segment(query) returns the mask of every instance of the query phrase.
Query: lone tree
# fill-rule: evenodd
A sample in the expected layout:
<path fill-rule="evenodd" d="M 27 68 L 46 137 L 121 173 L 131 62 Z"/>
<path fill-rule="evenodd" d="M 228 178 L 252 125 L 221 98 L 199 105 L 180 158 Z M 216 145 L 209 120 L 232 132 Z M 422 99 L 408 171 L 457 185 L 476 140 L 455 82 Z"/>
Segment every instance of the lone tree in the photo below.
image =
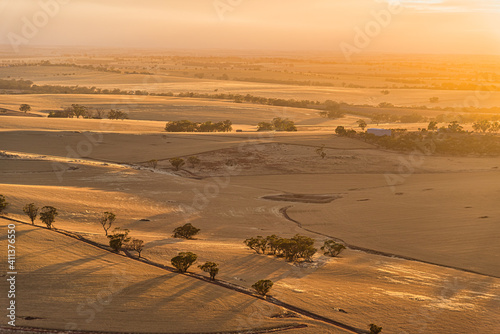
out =
<path fill-rule="evenodd" d="M 210 279 L 212 280 L 215 280 L 215 276 L 217 275 L 219 271 L 218 264 L 217 264 L 213 262 L 206 262 L 205 264 L 197 266 L 206 273 L 207 271 L 210 275 Z"/>
<path fill-rule="evenodd" d="M 364 130 L 367 126 L 367 124 L 363 119 L 359 119 L 357 122 L 359 128 L 360 127 L 364 132 Z"/>
<path fill-rule="evenodd" d="M 56 217 L 58 214 L 57 209 L 51 206 L 45 206 L 41 209 L 40 216 L 40 220 L 44 223 L 46 224 L 47 228 L 51 229 Z"/>
<path fill-rule="evenodd" d="M 21 104 L 19 108 L 19 109 L 21 112 L 25 112 L 25 113 L 29 111 L 31 111 L 31 106 L 28 104 Z"/>
<path fill-rule="evenodd" d="M 176 256 L 171 259 L 171 263 L 174 267 L 178 269 L 178 271 L 182 273 L 186 272 L 189 267 L 197 260 L 197 255 L 191 252 L 181 252 Z"/>
<path fill-rule="evenodd" d="M 173 237 L 176 238 L 192 239 L 193 236 L 199 233 L 200 229 L 199 229 L 195 227 L 190 223 L 186 223 L 185 225 L 175 228 L 173 232 Z"/>
<path fill-rule="evenodd" d="M 184 159 L 176 157 L 177 158 L 173 158 L 169 159 L 170 162 L 173 167 L 174 167 L 175 171 L 179 171 L 181 167 L 185 165 L 185 163 Z"/>
<path fill-rule="evenodd" d="M 438 122 L 436 121 L 431 121 L 428 125 L 427 130 L 430 131 L 434 131 L 438 129 Z"/>
<path fill-rule="evenodd" d="M 143 249 L 144 245 L 144 241 L 139 239 L 131 239 L 133 240 L 129 243 L 128 248 L 129 250 L 136 251 L 138 254 L 139 259 L 141 257 L 141 253 Z"/>
<path fill-rule="evenodd" d="M 188 158 L 187 161 L 191 166 L 192 168 L 196 168 L 194 167 L 199 164 L 201 161 L 198 157 L 194 156 L 192 156 Z"/>
<path fill-rule="evenodd" d="M 2 195 L 0 195 L 0 215 L 4 213 L 3 212 L 9 204 L 6 200 L 4 196 Z"/>
<path fill-rule="evenodd" d="M 107 236 L 109 240 L 109 244 L 113 251 L 118 252 L 119 252 L 125 243 L 129 242 L 131 238 L 129 236 L 128 238 L 129 230 L 127 229 L 123 229 L 122 231 L 120 227 L 116 227 L 113 231 L 113 234 Z"/>
<path fill-rule="evenodd" d="M 370 324 L 369 326 L 370 334 L 378 334 L 382 332 L 382 327 L 380 327 L 374 324 Z"/>
<path fill-rule="evenodd" d="M 325 241 L 323 246 L 320 248 L 323 252 L 324 250 L 324 255 L 327 255 L 333 257 L 338 256 L 346 247 L 342 244 L 334 242 L 336 241 L 330 240 L 326 240 L 328 241 Z"/>
<path fill-rule="evenodd" d="M 34 222 L 38 214 L 38 212 L 39 208 L 33 203 L 29 203 L 31 204 L 26 204 L 23 208 L 23 212 L 29 217 L 32 223 L 33 226 L 34 224 Z"/>
<path fill-rule="evenodd" d="M 252 286 L 257 292 L 258 293 L 263 296 L 266 296 L 268 292 L 269 292 L 273 285 L 273 282 L 270 280 L 260 280 L 255 283 Z"/>
<path fill-rule="evenodd" d="M 112 226 L 116 219 L 116 215 L 111 212 L 104 212 L 100 218 L 100 223 L 102 226 L 105 232 L 105 235 L 108 236 L 108 231 Z"/>

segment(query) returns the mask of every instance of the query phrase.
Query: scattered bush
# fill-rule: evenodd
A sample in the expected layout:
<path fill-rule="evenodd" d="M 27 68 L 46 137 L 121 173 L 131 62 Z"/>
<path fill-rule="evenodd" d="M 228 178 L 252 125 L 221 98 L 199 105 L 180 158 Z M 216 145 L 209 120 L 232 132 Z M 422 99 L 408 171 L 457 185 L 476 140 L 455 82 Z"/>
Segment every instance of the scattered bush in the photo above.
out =
<path fill-rule="evenodd" d="M 176 238 L 192 239 L 193 236 L 199 233 L 200 229 L 199 229 L 195 227 L 190 223 L 186 223 L 186 224 L 180 227 L 175 228 L 173 232 L 173 237 Z"/>
<path fill-rule="evenodd" d="M 182 273 L 186 272 L 189 267 L 197 260 L 197 255 L 191 252 L 181 252 L 176 256 L 171 259 L 171 263 L 178 271 Z"/>
<path fill-rule="evenodd" d="M 23 212 L 29 217 L 32 223 L 33 226 L 34 224 L 34 222 L 38 214 L 38 212 L 39 208 L 33 203 L 29 203 L 31 204 L 26 204 L 23 208 Z"/>

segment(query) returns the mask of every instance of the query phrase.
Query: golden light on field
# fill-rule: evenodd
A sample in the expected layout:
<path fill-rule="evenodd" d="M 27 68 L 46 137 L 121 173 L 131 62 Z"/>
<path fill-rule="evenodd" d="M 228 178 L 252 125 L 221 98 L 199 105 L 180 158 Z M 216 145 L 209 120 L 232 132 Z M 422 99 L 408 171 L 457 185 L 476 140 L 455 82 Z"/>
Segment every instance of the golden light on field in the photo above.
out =
<path fill-rule="evenodd" d="M 500 12 L 500 4 L 495 0 L 360 0 L 352 1 L 330 0 L 238 0 L 144 1 L 106 0 L 102 1 L 84 0 L 51 0 L 37 1 L 23 0 L 11 1 L 0 1 L 1 22 L 0 27 L 0 44 L 9 45 L 28 41 L 30 45 L 49 45 L 135 47 L 175 49 L 231 49 L 317 51 L 342 52 L 342 43 L 346 43 L 358 49 L 374 52 L 500 54 L 500 27 L 497 18 Z"/>

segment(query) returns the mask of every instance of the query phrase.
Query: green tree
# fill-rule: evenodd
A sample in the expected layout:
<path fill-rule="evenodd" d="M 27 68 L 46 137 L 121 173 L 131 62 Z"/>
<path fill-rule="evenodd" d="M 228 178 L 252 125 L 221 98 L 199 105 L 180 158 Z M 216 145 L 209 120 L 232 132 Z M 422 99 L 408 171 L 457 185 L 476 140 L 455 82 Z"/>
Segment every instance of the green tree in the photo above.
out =
<path fill-rule="evenodd" d="M 75 115 L 78 119 L 80 116 L 84 117 L 87 115 L 88 109 L 86 106 L 84 106 L 77 104 L 72 104 L 71 108 L 73 115 Z"/>
<path fill-rule="evenodd" d="M 136 251 L 138 254 L 139 259 L 141 257 L 141 253 L 144 247 L 144 241 L 139 239 L 132 239 L 128 245 L 128 249 L 132 251 Z"/>
<path fill-rule="evenodd" d="M 323 252 L 324 250 L 324 255 L 327 255 L 333 257 L 338 256 L 346 247 L 343 245 L 332 240 L 325 240 L 324 245 L 320 248 Z"/>
<path fill-rule="evenodd" d="M 259 122 L 257 126 L 258 127 L 257 131 L 270 131 L 274 130 L 273 125 L 271 123 L 265 122 Z"/>
<path fill-rule="evenodd" d="M 258 293 L 263 296 L 266 296 L 268 292 L 269 292 L 273 285 L 273 282 L 270 280 L 260 280 L 258 281 L 252 285 L 252 288 Z"/>
<path fill-rule="evenodd" d="M 28 104 L 21 104 L 19 108 L 19 109 L 21 112 L 25 112 L 25 113 L 29 111 L 31 111 L 31 106 Z"/>
<path fill-rule="evenodd" d="M 40 214 L 40 220 L 44 223 L 46 224 L 47 228 L 51 229 L 56 217 L 58 214 L 57 209 L 51 206 L 45 206 L 41 209 Z"/>
<path fill-rule="evenodd" d="M 190 164 L 192 168 L 196 168 L 194 167 L 199 164 L 201 161 L 198 157 L 194 156 L 190 156 L 192 157 L 187 158 L 187 162 Z"/>
<path fill-rule="evenodd" d="M 26 204 L 23 208 L 23 212 L 29 217 L 32 223 L 33 226 L 34 224 L 34 222 L 38 214 L 39 208 L 33 203 L 29 203 L 31 204 Z"/>
<path fill-rule="evenodd" d="M 176 238 L 192 239 L 193 236 L 199 233 L 200 229 L 199 229 L 195 227 L 190 223 L 186 223 L 185 225 L 175 228 L 173 232 L 173 237 Z"/>
<path fill-rule="evenodd" d="M 105 232 L 105 235 L 108 236 L 108 231 L 112 226 L 116 219 L 116 215 L 111 212 L 104 212 L 101 216 L 99 220 L 99 221 L 103 228 Z"/>
<path fill-rule="evenodd" d="M 370 334 L 378 334 L 382 332 L 382 327 L 380 327 L 374 324 L 370 324 L 369 326 Z"/>
<path fill-rule="evenodd" d="M 189 267 L 197 260 L 197 255 L 191 252 L 181 252 L 176 256 L 171 259 L 171 263 L 178 271 L 182 273 L 186 272 Z"/>
<path fill-rule="evenodd" d="M 130 231 L 127 229 L 123 229 L 123 231 L 120 227 L 116 227 L 113 231 L 113 234 L 106 236 L 109 240 L 109 246 L 117 253 L 122 249 L 123 245 L 129 242 L 131 238 L 128 235 Z"/>
<path fill-rule="evenodd" d="M 357 120 L 358 127 L 360 127 L 364 132 L 364 130 L 367 126 L 367 123 L 362 119 L 358 119 L 360 120 Z"/>
<path fill-rule="evenodd" d="M 262 236 L 256 236 L 258 237 L 254 237 L 247 239 L 244 241 L 245 245 L 256 252 L 257 253 L 261 253 L 259 252 L 265 253 L 265 252 L 267 245 L 267 238 L 263 238 Z"/>
<path fill-rule="evenodd" d="M 3 196 L 5 195 L 0 195 L 0 215 L 4 213 L 3 212 L 9 204 L 6 200 L 7 199 Z"/>
<path fill-rule="evenodd" d="M 215 281 L 215 277 L 219 272 L 218 264 L 217 264 L 213 262 L 206 262 L 205 264 L 197 266 L 206 273 L 207 271 L 210 275 L 210 279 Z"/>
<path fill-rule="evenodd" d="M 185 163 L 184 159 L 176 157 L 174 158 L 169 159 L 169 161 L 173 167 L 174 167 L 175 171 L 179 171 L 181 167 L 185 165 Z"/>

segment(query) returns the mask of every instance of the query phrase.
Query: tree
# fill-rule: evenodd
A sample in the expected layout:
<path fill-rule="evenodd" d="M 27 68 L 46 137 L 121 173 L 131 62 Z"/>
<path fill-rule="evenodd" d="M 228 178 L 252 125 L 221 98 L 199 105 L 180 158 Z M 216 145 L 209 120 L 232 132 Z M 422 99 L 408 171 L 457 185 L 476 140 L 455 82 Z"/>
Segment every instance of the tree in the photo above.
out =
<path fill-rule="evenodd" d="M 254 237 L 244 240 L 245 245 L 256 252 L 257 253 L 261 253 L 259 252 L 265 253 L 265 252 L 267 245 L 267 238 L 263 238 L 262 236 L 256 236 L 258 237 Z"/>
<path fill-rule="evenodd" d="M 158 160 L 152 159 L 153 160 L 149 160 L 147 163 L 147 164 L 150 168 L 155 169 L 157 168 Z"/>
<path fill-rule="evenodd" d="M 174 167 L 175 171 L 179 171 L 181 167 L 185 165 L 184 159 L 176 157 L 174 158 L 169 159 L 169 161 L 173 167 Z"/>
<path fill-rule="evenodd" d="M 274 129 L 272 124 L 267 122 L 259 122 L 257 126 L 258 127 L 257 131 L 272 131 Z"/>
<path fill-rule="evenodd" d="M 197 166 L 201 161 L 198 157 L 194 156 L 192 156 L 187 159 L 188 164 L 189 163 L 190 163 L 192 168 L 195 168 L 196 164 Z"/>
<path fill-rule="evenodd" d="M 173 232 L 173 237 L 176 238 L 192 239 L 193 236 L 199 233 L 200 229 L 199 229 L 195 227 L 190 223 L 186 223 L 186 224 L 180 227 L 175 228 Z"/>
<path fill-rule="evenodd" d="M 6 200 L 4 196 L 2 195 L 0 195 L 0 215 L 4 213 L 3 212 L 9 204 Z"/>
<path fill-rule="evenodd" d="M 215 280 L 215 276 L 217 275 L 219 271 L 218 264 L 217 264 L 213 262 L 206 262 L 205 264 L 197 266 L 206 273 L 207 271 L 210 275 L 210 279 L 212 280 Z"/>
<path fill-rule="evenodd" d="M 320 248 L 323 252 L 324 250 L 324 255 L 328 255 L 329 256 L 334 257 L 340 254 L 346 247 L 343 245 L 332 240 L 325 240 L 324 245 Z"/>
<path fill-rule="evenodd" d="M 19 109 L 21 112 L 25 112 L 25 113 L 29 111 L 31 111 L 31 106 L 28 104 L 21 104 L 19 108 Z"/>
<path fill-rule="evenodd" d="M 103 228 L 105 232 L 105 235 L 108 236 L 108 231 L 112 226 L 116 219 L 116 215 L 111 212 L 104 212 L 101 216 L 99 221 Z"/>
<path fill-rule="evenodd" d="M 257 292 L 258 293 L 263 296 L 266 296 L 268 292 L 269 292 L 273 285 L 273 282 L 270 280 L 260 280 L 255 283 L 252 286 Z"/>
<path fill-rule="evenodd" d="M 463 132 L 463 127 L 457 122 L 459 121 L 454 121 L 450 123 L 449 123 L 448 127 L 448 131 L 452 132 L 453 133 L 458 133 Z"/>
<path fill-rule="evenodd" d="M 485 120 L 480 120 L 482 121 L 475 122 L 473 125 L 473 129 L 476 131 L 480 131 L 483 133 L 484 133 L 489 129 L 491 128 L 491 125 L 489 121 Z"/>
<path fill-rule="evenodd" d="M 367 124 L 364 120 L 360 119 L 357 122 L 359 127 L 364 131 L 364 130 L 367 126 Z"/>
<path fill-rule="evenodd" d="M 23 208 L 23 212 L 29 217 L 32 223 L 33 226 L 34 224 L 34 222 L 38 214 L 38 212 L 39 208 L 33 203 L 29 203 L 31 204 L 26 204 Z"/>
<path fill-rule="evenodd" d="M 428 125 L 427 130 L 432 131 L 434 131 L 438 129 L 438 125 L 437 127 L 438 122 L 436 121 L 431 121 Z"/>
<path fill-rule="evenodd" d="M 75 115 L 78 119 L 81 115 L 82 117 L 86 116 L 88 109 L 87 107 L 77 104 L 72 104 L 71 108 L 73 115 Z"/>
<path fill-rule="evenodd" d="M 438 103 L 439 101 L 439 97 L 432 97 L 428 99 L 430 100 L 429 101 L 432 103 Z"/>
<path fill-rule="evenodd" d="M 128 235 L 130 231 L 127 229 L 123 229 L 123 231 L 120 227 L 116 227 L 113 231 L 113 234 L 106 236 L 109 240 L 109 244 L 112 249 L 116 252 L 118 253 L 122 248 L 122 247 L 125 243 L 129 242 L 131 238 Z"/>
<path fill-rule="evenodd" d="M 129 119 L 128 114 L 119 110 L 111 109 L 108 113 L 107 115 L 108 119 L 115 120 L 122 119 L 120 120 Z"/>
<path fill-rule="evenodd" d="M 382 327 L 380 327 L 374 324 L 370 324 L 369 326 L 370 334 L 377 334 L 381 333 L 382 329 Z"/>
<path fill-rule="evenodd" d="M 46 224 L 47 228 L 51 229 L 56 217 L 58 214 L 57 209 L 51 206 L 45 206 L 41 209 L 40 214 L 40 220 L 44 223 Z"/>
<path fill-rule="evenodd" d="M 297 129 L 295 125 L 294 126 L 294 122 L 286 118 L 284 119 L 277 117 L 272 120 L 272 123 L 274 130 L 279 131 L 297 131 Z"/>
<path fill-rule="evenodd" d="M 189 267 L 197 260 L 197 255 L 191 252 L 181 252 L 176 256 L 171 259 L 171 263 L 178 271 L 182 273 L 186 272 Z"/>
<path fill-rule="evenodd" d="M 345 126 L 337 126 L 336 130 L 335 128 L 335 133 L 340 136 L 344 136 L 348 133 L 347 132 L 344 127 Z"/>
<path fill-rule="evenodd" d="M 128 249 L 134 251 L 136 251 L 138 254 L 139 259 L 141 257 L 141 253 L 143 249 L 144 245 L 144 241 L 139 239 L 132 239 L 128 246 Z"/>
<path fill-rule="evenodd" d="M 500 131 L 500 122 L 496 121 L 492 123 L 491 126 L 488 131 L 491 132 L 496 132 Z"/>

